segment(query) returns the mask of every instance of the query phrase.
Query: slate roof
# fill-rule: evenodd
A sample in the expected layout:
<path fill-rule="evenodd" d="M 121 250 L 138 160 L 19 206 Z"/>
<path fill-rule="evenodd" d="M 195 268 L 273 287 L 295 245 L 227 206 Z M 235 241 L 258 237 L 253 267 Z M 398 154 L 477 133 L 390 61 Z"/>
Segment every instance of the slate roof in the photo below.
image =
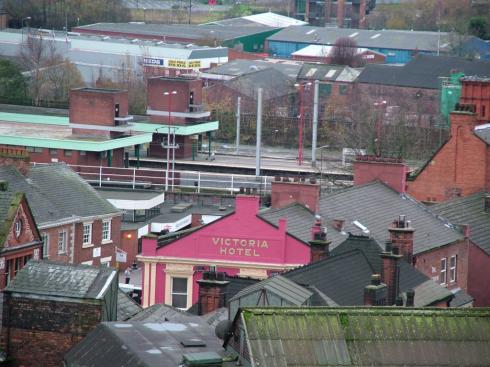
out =
<path fill-rule="evenodd" d="M 459 198 L 431 206 L 431 210 L 455 224 L 468 224 L 470 227 L 470 238 L 473 243 L 490 255 L 490 214 L 485 212 L 484 208 L 485 202 L 485 198 L 488 194 L 481 192 L 469 196 L 460 198 Z"/>
<path fill-rule="evenodd" d="M 247 308 L 242 311 L 241 319 L 244 323 L 250 358 L 255 366 L 279 367 L 296 366 L 401 366 L 474 366 L 485 364 L 490 360 L 490 309 L 421 309 L 397 308 L 303 308 Z"/>
<path fill-rule="evenodd" d="M 48 261 L 30 260 L 22 269 L 18 271 L 14 280 L 4 291 L 9 292 L 40 296 L 63 297 L 78 299 L 101 299 L 109 288 L 105 285 L 116 279 L 116 270 L 105 267 L 96 268 L 91 266 L 64 264 Z"/>
<path fill-rule="evenodd" d="M 20 204 L 24 194 L 5 191 L 0 191 L 0 250 L 7 238 L 9 232 L 12 227 L 15 216 L 17 209 Z"/>
<path fill-rule="evenodd" d="M 223 64 L 207 70 L 206 73 L 233 76 L 238 76 L 251 73 L 260 70 L 272 68 L 282 73 L 289 78 L 296 79 L 301 68 L 301 63 L 295 62 L 270 62 L 262 60 L 245 60 L 237 59 Z"/>
<path fill-rule="evenodd" d="M 124 292 L 120 289 L 118 289 L 117 300 L 117 321 L 125 321 L 142 311 L 142 307 L 138 304 L 130 297 Z"/>
<path fill-rule="evenodd" d="M 475 135 L 476 135 L 481 139 L 486 142 L 487 145 L 490 145 L 490 124 L 481 124 L 483 125 L 476 126 L 474 130 Z"/>
<path fill-rule="evenodd" d="M 450 34 L 445 32 L 437 32 L 415 31 L 393 30 L 366 30 L 345 28 L 329 27 L 297 26 L 292 26 L 283 29 L 267 38 L 270 41 L 278 41 L 294 43 L 316 44 L 333 45 L 337 39 L 341 38 L 348 37 L 357 42 L 358 47 L 408 50 L 431 51 L 435 52 L 438 48 L 438 43 L 441 52 L 446 52 L 450 50 Z"/>
<path fill-rule="evenodd" d="M 353 82 L 357 78 L 360 73 L 359 71 L 348 66 L 342 65 L 316 64 L 304 63 L 298 75 L 298 79 L 305 79 L 325 81 Z"/>
<path fill-rule="evenodd" d="M 347 240 L 333 250 L 328 258 L 284 273 L 283 276 L 300 284 L 314 286 L 339 305 L 347 306 L 362 305 L 365 285 L 370 284 L 372 273 L 380 274 L 382 266 L 380 246 L 371 238 L 364 236 L 357 236 L 351 235 Z M 452 297 L 452 293 L 438 284 L 406 262 L 400 261 L 400 293 L 404 293 L 411 289 L 415 289 L 415 306 L 424 307 Z"/>
<path fill-rule="evenodd" d="M 55 164 L 51 165 L 39 165 L 32 168 L 29 172 L 28 177 L 56 206 L 61 208 L 65 211 L 83 217 L 99 215 L 114 214 L 120 212 L 116 208 L 98 194 L 96 190 L 65 164 Z"/>
<path fill-rule="evenodd" d="M 0 166 L 0 179 L 9 182 L 9 191 L 24 192 L 27 198 L 37 224 L 41 227 L 60 221 L 77 221 L 82 217 L 113 214 L 120 212 L 103 198 L 87 183 L 68 167 L 64 164 L 50 164 L 31 167 L 27 177 L 22 176 L 13 166 Z"/>
<path fill-rule="evenodd" d="M 463 238 L 462 234 L 457 231 L 453 225 L 439 217 L 428 208 L 417 201 L 407 194 L 400 194 L 380 182 L 373 182 L 368 184 L 357 186 L 335 193 L 323 196 L 319 202 L 319 212 L 328 230 L 328 239 L 332 242 L 329 248 L 333 249 L 345 240 L 349 232 L 356 234 L 367 234 L 380 244 L 384 244 L 388 237 L 388 229 L 391 223 L 401 215 L 405 215 L 407 220 L 410 220 L 415 231 L 414 236 L 414 255 L 455 242 Z M 283 217 L 287 219 L 287 229 L 290 234 L 306 242 L 311 239 L 311 227 L 314 222 L 314 214 L 304 209 L 298 203 L 281 209 L 270 209 L 262 211 L 259 215 L 266 220 L 277 225 L 279 218 Z M 344 231 L 340 232 L 333 228 L 331 224 L 334 219 L 345 219 L 345 226 Z M 357 221 L 367 228 L 370 233 L 364 233 L 352 222 Z"/>
<path fill-rule="evenodd" d="M 441 56 L 419 54 L 406 64 L 402 66 L 378 64 L 368 64 L 360 74 L 356 81 L 360 83 L 384 85 L 407 87 L 431 89 L 439 89 L 441 84 L 441 77 L 450 77 L 452 73 L 461 72 L 467 75 L 486 76 L 490 76 L 490 61 L 476 60 L 470 60 L 459 57 Z"/>
<path fill-rule="evenodd" d="M 184 354 L 202 352 L 223 352 L 221 345 L 222 341 L 214 335 L 214 328 L 192 322 L 188 323 L 180 323 L 168 322 L 162 323 L 144 322 L 102 322 L 78 344 L 65 354 L 64 361 L 68 367 L 117 367 L 124 366 L 147 367 L 173 367 L 181 365 Z M 181 343 L 187 341 L 201 341 L 205 346 L 186 347 Z"/>
<path fill-rule="evenodd" d="M 294 85 L 294 81 L 272 67 L 243 75 L 223 83 L 223 85 L 244 95 L 255 100 L 257 97 L 257 88 L 263 88 L 263 100 L 265 101 L 295 93 Z"/>
<path fill-rule="evenodd" d="M 189 322 L 192 317 L 197 317 L 187 312 L 174 307 L 170 305 L 162 304 L 155 304 L 151 306 L 141 310 L 140 312 L 130 318 L 130 321 L 135 322 L 139 321 L 152 323 L 175 322 L 173 323 Z"/>
<path fill-rule="evenodd" d="M 276 275 L 243 289 L 232 297 L 229 301 L 230 302 L 237 300 L 245 296 L 262 290 L 266 290 L 291 303 L 295 305 L 302 305 L 313 296 L 313 292 L 284 277 L 280 275 Z"/>

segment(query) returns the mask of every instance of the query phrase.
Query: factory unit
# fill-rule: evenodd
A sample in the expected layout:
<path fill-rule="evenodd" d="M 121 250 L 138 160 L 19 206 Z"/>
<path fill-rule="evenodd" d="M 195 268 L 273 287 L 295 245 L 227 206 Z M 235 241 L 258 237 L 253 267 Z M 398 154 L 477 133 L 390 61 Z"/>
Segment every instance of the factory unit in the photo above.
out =
<path fill-rule="evenodd" d="M 42 42 L 56 53 L 65 57 L 74 64 L 81 73 L 83 81 L 89 85 L 95 86 L 97 80 L 108 79 L 115 81 L 119 80 L 126 75 L 158 75 L 175 76 L 179 74 L 206 70 L 215 65 L 228 62 L 228 47 L 216 47 L 200 46 L 190 43 L 186 44 L 170 43 L 160 39 L 150 40 L 137 36 L 130 39 L 122 39 L 115 36 L 101 35 L 83 35 L 77 32 L 62 32 L 46 30 L 25 29 L 21 30 L 7 29 L 0 31 L 0 56 L 17 57 L 26 46 L 30 37 L 32 42 Z"/>
<path fill-rule="evenodd" d="M 301 27 L 288 27 L 267 38 L 266 43 L 266 49 L 269 54 L 278 57 L 291 58 L 293 53 L 310 45 L 331 46 L 340 38 L 349 38 L 357 43 L 357 47 L 367 49 L 385 55 L 387 64 L 405 64 L 418 54 L 429 54 L 434 55 L 449 54 L 453 47 L 450 34 L 445 32 L 387 30 L 366 30 L 346 28 L 333 28 L 323 27 L 303 26 Z M 465 42 L 469 42 L 476 37 L 468 37 Z"/>

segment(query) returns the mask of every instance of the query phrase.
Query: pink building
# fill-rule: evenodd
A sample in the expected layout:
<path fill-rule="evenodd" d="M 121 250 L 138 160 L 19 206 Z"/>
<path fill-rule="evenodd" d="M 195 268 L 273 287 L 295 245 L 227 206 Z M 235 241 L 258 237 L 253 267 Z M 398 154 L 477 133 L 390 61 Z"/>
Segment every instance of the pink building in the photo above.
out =
<path fill-rule="evenodd" d="M 212 269 L 232 276 L 236 275 L 261 279 L 267 278 L 270 274 L 306 264 L 317 257 L 314 247 L 288 234 L 286 219 L 279 219 L 278 227 L 257 216 L 259 208 L 259 198 L 252 196 L 237 196 L 236 201 L 236 208 L 234 212 L 196 230 L 191 230 L 176 237 L 150 235 L 143 238 L 141 255 L 137 258 L 144 263 L 143 278 L 143 306 L 147 307 L 157 303 L 164 303 L 185 309 L 190 307 L 198 301 L 199 287 L 197 281 L 202 279 L 202 272 Z"/>

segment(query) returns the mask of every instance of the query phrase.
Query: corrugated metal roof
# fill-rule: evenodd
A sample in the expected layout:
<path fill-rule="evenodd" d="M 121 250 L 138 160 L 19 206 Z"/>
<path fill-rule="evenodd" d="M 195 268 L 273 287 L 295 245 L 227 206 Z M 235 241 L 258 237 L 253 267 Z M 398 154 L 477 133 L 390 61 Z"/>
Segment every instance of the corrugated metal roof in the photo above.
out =
<path fill-rule="evenodd" d="M 294 26 L 285 28 L 267 38 L 270 41 L 292 42 L 310 44 L 333 45 L 337 39 L 341 38 L 348 37 L 355 41 L 359 47 L 372 48 L 409 50 L 430 51 L 436 52 L 439 48 L 441 52 L 446 52 L 450 50 L 450 41 L 451 35 L 446 32 L 411 31 L 397 30 L 367 30 L 343 28 L 317 27 L 309 26 Z"/>
<path fill-rule="evenodd" d="M 245 324 L 252 366 L 282 367 L 293 366 L 396 366 L 475 366 L 486 365 L 490 358 L 490 309 L 420 309 L 398 308 L 304 308 L 247 308 L 242 311 L 242 320 Z"/>
<path fill-rule="evenodd" d="M 313 292 L 280 275 L 274 276 L 243 289 L 230 299 L 230 302 L 241 298 L 247 295 L 264 289 L 291 303 L 295 305 L 303 305 L 313 294 Z"/>

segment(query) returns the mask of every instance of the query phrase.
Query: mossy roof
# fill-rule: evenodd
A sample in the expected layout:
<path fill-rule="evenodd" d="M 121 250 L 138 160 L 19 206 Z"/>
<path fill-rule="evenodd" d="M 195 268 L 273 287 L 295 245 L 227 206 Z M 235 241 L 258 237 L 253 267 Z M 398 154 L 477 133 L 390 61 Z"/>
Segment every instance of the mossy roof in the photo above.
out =
<path fill-rule="evenodd" d="M 9 232 L 13 224 L 18 208 L 22 201 L 24 197 L 24 193 L 17 193 L 9 191 L 0 191 L 0 248 L 3 248 Z"/>
<path fill-rule="evenodd" d="M 355 308 L 307 308 L 247 308 L 242 311 L 242 317 L 245 327 L 250 348 L 251 365 L 272 367 L 301 366 L 472 366 L 486 365 L 490 359 L 490 309 L 420 309 L 387 307 Z"/>

